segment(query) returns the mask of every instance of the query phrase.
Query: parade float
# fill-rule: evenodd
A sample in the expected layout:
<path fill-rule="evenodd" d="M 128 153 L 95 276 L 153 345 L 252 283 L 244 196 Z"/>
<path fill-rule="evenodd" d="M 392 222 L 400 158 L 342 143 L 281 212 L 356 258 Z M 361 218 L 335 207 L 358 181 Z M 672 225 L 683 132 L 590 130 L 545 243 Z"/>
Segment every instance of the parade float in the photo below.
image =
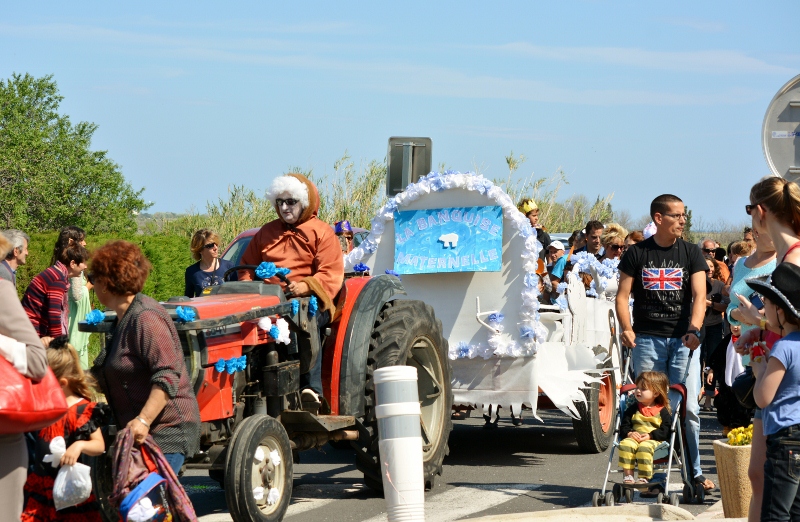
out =
<path fill-rule="evenodd" d="M 345 271 L 369 270 L 373 274 L 390 274 L 399 277 L 409 297 L 431 305 L 442 324 L 444 337 L 448 340 L 454 405 L 488 411 L 490 406 L 519 413 L 523 405 L 534 410 L 557 409 L 572 417 L 579 448 L 587 452 L 603 452 L 611 441 L 616 400 L 616 385 L 620 380 L 620 347 L 613 299 L 605 295 L 617 287 L 615 267 L 599 263 L 592 255 L 576 256 L 555 305 L 539 303 L 537 264 L 541 247 L 534 229 L 501 187 L 480 175 L 448 171 L 444 173 L 431 172 L 389 199 L 372 220 L 370 235 L 345 257 Z M 592 274 L 592 282 L 587 288 L 576 272 Z"/>

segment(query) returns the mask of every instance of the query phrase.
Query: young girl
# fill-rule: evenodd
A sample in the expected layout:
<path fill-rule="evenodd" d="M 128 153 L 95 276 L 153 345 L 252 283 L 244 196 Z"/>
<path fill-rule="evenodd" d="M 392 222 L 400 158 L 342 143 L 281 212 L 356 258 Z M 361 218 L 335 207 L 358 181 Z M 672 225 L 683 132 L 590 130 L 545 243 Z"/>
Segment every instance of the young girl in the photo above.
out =
<path fill-rule="evenodd" d="M 76 463 L 81 455 L 98 456 L 105 452 L 105 444 L 99 428 L 106 421 L 109 411 L 106 404 L 90 402 L 92 379 L 82 371 L 78 353 L 67 341 L 66 335 L 53 339 L 47 351 L 47 360 L 60 384 L 69 408 L 67 414 L 56 423 L 34 434 L 35 443 L 29 475 L 24 488 L 25 504 L 21 520 L 25 522 L 59 520 L 102 521 L 100 511 L 93 495 L 86 501 L 76 506 L 56 511 L 52 497 L 53 485 L 59 469 L 42 459 L 50 453 L 50 443 L 55 437 L 62 436 L 65 440 L 67 449 L 58 465 L 71 465 Z"/>
<path fill-rule="evenodd" d="M 762 424 L 767 446 L 761 514 L 761 520 L 788 520 L 796 518 L 800 503 L 797 474 L 800 467 L 800 267 L 790 263 L 781 263 L 769 277 L 747 280 L 747 285 L 763 296 L 764 308 L 767 322 L 784 336 L 774 343 L 768 357 L 763 356 L 763 342 L 751 349 L 751 363 L 756 379 L 754 397 L 758 406 L 762 408 Z"/>
<path fill-rule="evenodd" d="M 620 435 L 627 437 L 619 444 L 619 462 L 623 472 L 623 481 L 627 484 L 639 483 L 648 484 L 653 475 L 653 455 L 656 447 L 669 436 L 672 422 L 668 396 L 668 379 L 665 373 L 650 371 L 640 373 L 636 381 L 637 387 L 633 393 L 637 401 L 626 408 L 620 427 Z M 634 480 L 634 468 L 638 462 L 638 480 Z"/>

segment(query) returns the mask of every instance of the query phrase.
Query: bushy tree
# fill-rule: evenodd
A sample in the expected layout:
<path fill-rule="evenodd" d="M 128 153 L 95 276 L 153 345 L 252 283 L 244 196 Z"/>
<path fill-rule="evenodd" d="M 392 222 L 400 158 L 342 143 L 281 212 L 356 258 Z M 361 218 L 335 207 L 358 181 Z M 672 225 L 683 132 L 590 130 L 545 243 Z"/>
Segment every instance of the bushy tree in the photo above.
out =
<path fill-rule="evenodd" d="M 77 225 L 91 233 L 136 231 L 135 214 L 148 207 L 141 196 L 144 189 L 136 191 L 124 178 L 118 165 L 108 158 L 106 151 L 90 151 L 91 139 L 98 125 L 87 122 L 71 123 L 69 117 L 58 113 L 61 97 L 52 75 L 36 78 L 28 74 L 14 74 L 9 80 L 0 80 L 0 228 L 20 228 L 29 232 L 55 229 L 68 225 Z"/>

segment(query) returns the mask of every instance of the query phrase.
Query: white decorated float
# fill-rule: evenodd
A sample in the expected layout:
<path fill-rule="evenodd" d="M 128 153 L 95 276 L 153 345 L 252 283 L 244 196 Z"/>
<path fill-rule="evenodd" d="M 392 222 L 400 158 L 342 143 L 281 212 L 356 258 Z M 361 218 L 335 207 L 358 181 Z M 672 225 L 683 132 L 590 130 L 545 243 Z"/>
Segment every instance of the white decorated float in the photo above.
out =
<path fill-rule="evenodd" d="M 620 365 L 614 302 L 604 294 L 616 288 L 615 266 L 603 265 L 588 256 L 575 258 L 576 266 L 561 286 L 562 294 L 555 306 L 539 304 L 536 268 L 541 247 L 529 222 L 506 193 L 483 176 L 466 173 L 430 173 L 389 200 L 372 221 L 369 238 L 345 257 L 346 269 L 366 264 L 373 274 L 392 273 L 399 276 L 409 296 L 432 305 L 448 339 L 453 378 L 454 404 L 486 409 L 491 405 L 519 413 L 523 404 L 534 410 L 557 408 L 573 418 L 577 439 L 582 450 L 598 452 L 608 447 L 612 433 Z M 580 270 L 592 274 L 594 281 L 588 290 L 574 273 Z"/>

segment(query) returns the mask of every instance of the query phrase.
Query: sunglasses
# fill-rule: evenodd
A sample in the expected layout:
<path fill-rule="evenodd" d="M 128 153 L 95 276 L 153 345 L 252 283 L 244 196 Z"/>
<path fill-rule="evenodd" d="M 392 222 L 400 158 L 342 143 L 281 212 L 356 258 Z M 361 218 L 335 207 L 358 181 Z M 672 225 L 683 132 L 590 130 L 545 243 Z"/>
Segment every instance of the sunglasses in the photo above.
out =
<path fill-rule="evenodd" d="M 751 212 L 760 204 L 758 203 L 756 204 L 749 204 L 745 206 L 745 210 L 747 215 L 751 215 Z"/>
<path fill-rule="evenodd" d="M 212 242 L 204 245 L 204 249 L 213 249 L 217 244 Z"/>
<path fill-rule="evenodd" d="M 299 200 L 292 198 L 287 199 L 283 199 L 277 198 L 276 201 L 276 206 L 280 207 L 285 204 L 286 205 L 290 207 L 292 207 L 296 205 L 299 201 Z"/>
<path fill-rule="evenodd" d="M 703 248 L 702 251 L 706 253 L 714 253 L 715 251 L 715 249 L 713 248 Z"/>
<path fill-rule="evenodd" d="M 623 245 L 609 245 L 609 249 L 611 250 L 618 251 L 622 250 L 624 251 L 627 247 Z"/>

